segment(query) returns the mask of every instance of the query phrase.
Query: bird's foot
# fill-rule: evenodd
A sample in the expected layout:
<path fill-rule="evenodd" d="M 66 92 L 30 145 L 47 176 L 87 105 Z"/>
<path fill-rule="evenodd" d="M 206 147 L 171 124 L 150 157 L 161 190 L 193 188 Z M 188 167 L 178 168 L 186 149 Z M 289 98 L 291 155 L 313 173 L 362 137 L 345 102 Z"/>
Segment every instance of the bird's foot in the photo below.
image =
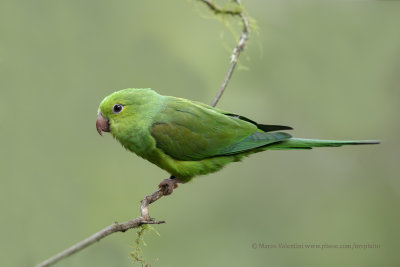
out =
<path fill-rule="evenodd" d="M 163 195 L 168 195 L 172 194 L 173 190 L 178 187 L 178 183 L 181 183 L 181 181 L 177 178 L 173 176 L 169 177 L 171 178 L 165 179 L 157 186 L 161 189 L 163 193 Z"/>

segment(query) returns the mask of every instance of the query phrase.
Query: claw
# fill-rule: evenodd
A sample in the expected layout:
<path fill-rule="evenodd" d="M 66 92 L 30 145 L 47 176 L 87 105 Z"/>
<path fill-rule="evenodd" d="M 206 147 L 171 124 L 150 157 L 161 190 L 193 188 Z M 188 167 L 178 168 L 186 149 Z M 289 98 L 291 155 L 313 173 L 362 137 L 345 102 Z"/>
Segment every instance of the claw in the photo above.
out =
<path fill-rule="evenodd" d="M 173 190 L 177 188 L 178 186 L 177 182 L 178 183 L 182 183 L 181 182 L 178 178 L 171 176 L 171 178 L 165 179 L 157 186 L 162 189 L 164 195 L 168 195 L 172 194 Z"/>

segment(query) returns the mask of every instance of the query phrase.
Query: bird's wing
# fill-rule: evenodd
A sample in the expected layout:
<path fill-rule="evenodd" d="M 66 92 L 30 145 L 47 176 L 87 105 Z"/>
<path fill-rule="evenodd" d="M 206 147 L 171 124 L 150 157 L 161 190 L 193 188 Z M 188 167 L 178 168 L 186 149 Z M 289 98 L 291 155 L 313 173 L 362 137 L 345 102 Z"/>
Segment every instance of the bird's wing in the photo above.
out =
<path fill-rule="evenodd" d="M 268 132 L 282 130 L 292 130 L 293 128 L 289 126 L 264 124 L 259 124 L 256 122 L 250 119 L 240 115 L 231 113 L 205 104 L 200 102 L 192 101 L 194 103 L 203 107 L 207 109 L 211 109 L 220 113 L 248 122 L 257 126 L 257 128 L 265 132 Z"/>
<path fill-rule="evenodd" d="M 165 153 L 174 158 L 180 160 L 199 160 L 211 157 L 235 154 L 262 146 L 289 139 L 291 136 L 285 133 L 266 133 L 259 130 L 256 125 L 236 117 L 226 115 L 220 112 L 220 110 L 202 106 L 196 103 L 184 99 L 169 97 L 164 107 L 154 118 L 151 128 L 151 134 L 156 142 L 156 146 Z"/>

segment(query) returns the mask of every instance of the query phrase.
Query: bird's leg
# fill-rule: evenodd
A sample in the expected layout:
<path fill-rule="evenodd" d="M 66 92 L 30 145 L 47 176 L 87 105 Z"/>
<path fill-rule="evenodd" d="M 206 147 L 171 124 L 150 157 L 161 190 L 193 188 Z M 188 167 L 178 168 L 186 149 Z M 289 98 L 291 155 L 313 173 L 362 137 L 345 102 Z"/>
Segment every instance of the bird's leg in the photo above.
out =
<path fill-rule="evenodd" d="M 173 190 L 178 187 L 178 183 L 182 183 L 179 179 L 174 176 L 169 177 L 171 178 L 165 179 L 160 183 L 158 187 L 162 190 L 164 195 L 168 195 L 172 194 Z"/>

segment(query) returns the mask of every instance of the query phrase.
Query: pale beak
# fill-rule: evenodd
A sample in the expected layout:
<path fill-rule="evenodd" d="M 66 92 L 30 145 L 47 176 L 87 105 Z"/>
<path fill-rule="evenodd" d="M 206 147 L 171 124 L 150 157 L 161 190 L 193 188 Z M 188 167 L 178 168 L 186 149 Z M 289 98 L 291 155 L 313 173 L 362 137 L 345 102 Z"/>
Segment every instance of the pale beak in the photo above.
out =
<path fill-rule="evenodd" d="M 98 115 L 96 122 L 96 128 L 99 134 L 102 136 L 102 131 L 105 132 L 110 132 L 109 123 L 108 119 L 104 118 L 101 112 L 99 112 Z"/>

